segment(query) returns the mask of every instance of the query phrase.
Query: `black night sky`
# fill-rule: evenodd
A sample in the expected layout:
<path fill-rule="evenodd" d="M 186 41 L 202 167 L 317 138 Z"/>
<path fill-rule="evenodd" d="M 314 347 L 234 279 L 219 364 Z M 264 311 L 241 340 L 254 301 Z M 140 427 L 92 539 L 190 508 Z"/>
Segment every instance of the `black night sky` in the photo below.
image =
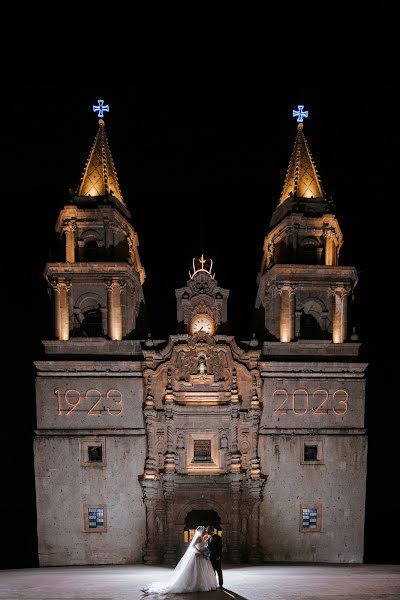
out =
<path fill-rule="evenodd" d="M 365 545 L 365 562 L 399 563 L 398 499 L 394 492 L 398 453 L 397 433 L 400 414 L 392 339 L 397 342 L 398 321 L 395 261 L 398 256 L 398 206 L 396 172 L 398 157 L 392 114 L 396 114 L 396 96 L 389 82 L 382 82 L 375 94 L 367 81 L 354 81 L 351 87 L 334 84 L 311 88 L 299 85 L 265 87 L 265 81 L 204 81 L 190 87 L 183 79 L 179 82 L 150 80 L 131 87 L 109 86 L 72 90 L 70 86 L 27 86 L 11 95 L 7 114 L 3 116 L 3 147 L 7 155 L 2 194 L 2 228 L 6 235 L 3 257 L 3 349 L 7 361 L 2 373 L 3 386 L 1 431 L 2 453 L 2 568 L 37 566 L 35 503 L 32 442 L 35 425 L 34 360 L 41 357 L 41 340 L 51 336 L 50 305 L 42 272 L 57 245 L 53 227 L 69 188 L 76 189 L 97 129 L 97 119 L 91 109 L 100 97 L 111 107 L 106 119 L 108 138 L 122 191 L 140 241 L 139 253 L 147 275 L 144 289 L 152 336 L 161 339 L 176 330 L 175 288 L 185 284 L 193 256 L 213 257 L 218 284 L 231 290 L 228 306 L 229 332 L 244 340 L 251 336 L 257 274 L 261 263 L 264 236 L 281 191 L 296 132 L 296 122 L 290 114 L 301 103 L 310 111 L 304 130 L 327 194 L 333 197 L 344 240 L 339 263 L 356 266 L 360 276 L 352 308 L 353 322 L 364 345 L 364 358 L 369 361 L 366 417 L 369 445 Z"/>

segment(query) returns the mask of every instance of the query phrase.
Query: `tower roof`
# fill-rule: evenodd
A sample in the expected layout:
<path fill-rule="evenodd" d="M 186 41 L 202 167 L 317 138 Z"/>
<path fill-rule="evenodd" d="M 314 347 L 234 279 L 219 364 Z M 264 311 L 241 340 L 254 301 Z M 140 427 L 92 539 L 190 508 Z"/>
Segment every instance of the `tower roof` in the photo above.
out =
<path fill-rule="evenodd" d="M 298 123 L 297 132 L 294 146 L 281 195 L 279 201 L 278 205 L 282 204 L 288 197 L 307 198 L 322 198 L 326 196 L 321 182 L 305 136 L 303 130 L 303 123 Z"/>
<path fill-rule="evenodd" d="M 100 196 L 111 195 L 115 197 L 122 203 L 124 203 L 110 149 L 108 143 L 104 121 L 99 118 L 99 128 L 82 176 L 78 192 L 78 196 Z"/>

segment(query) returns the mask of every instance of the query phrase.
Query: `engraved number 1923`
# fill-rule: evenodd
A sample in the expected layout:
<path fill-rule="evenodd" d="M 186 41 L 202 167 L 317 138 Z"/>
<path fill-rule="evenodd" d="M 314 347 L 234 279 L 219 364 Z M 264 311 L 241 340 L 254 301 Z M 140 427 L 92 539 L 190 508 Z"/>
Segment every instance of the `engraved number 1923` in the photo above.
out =
<path fill-rule="evenodd" d="M 89 389 L 84 394 L 74 389 L 69 389 L 64 392 L 56 388 L 54 391 L 57 398 L 58 412 L 58 416 L 70 416 L 74 411 L 83 412 L 90 416 L 100 417 L 104 414 L 115 416 L 121 415 L 123 411 L 123 402 L 121 392 L 115 389 L 110 389 L 105 394 L 95 389 Z"/>

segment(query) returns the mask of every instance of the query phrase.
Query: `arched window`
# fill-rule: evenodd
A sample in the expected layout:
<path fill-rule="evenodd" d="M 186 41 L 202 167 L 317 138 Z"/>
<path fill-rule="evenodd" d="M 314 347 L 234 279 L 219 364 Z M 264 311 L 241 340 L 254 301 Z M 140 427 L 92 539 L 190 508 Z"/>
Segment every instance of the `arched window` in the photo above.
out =
<path fill-rule="evenodd" d="M 300 339 L 322 339 L 322 331 L 318 321 L 313 315 L 302 312 L 300 319 Z"/>
<path fill-rule="evenodd" d="M 84 261 L 87 262 L 94 261 L 98 259 L 98 245 L 97 241 L 93 239 L 89 239 L 89 240 L 85 242 L 84 249 Z"/>
<path fill-rule="evenodd" d="M 328 312 L 323 302 L 317 298 L 307 298 L 303 305 L 300 317 L 300 339 L 325 339 L 327 336 L 327 316 Z"/>
<path fill-rule="evenodd" d="M 74 307 L 74 325 L 72 335 L 74 337 L 104 337 L 103 322 L 103 314 L 101 306 L 102 299 L 97 294 L 89 293 L 85 293 L 80 297 L 78 298 Z"/>
<path fill-rule="evenodd" d="M 311 236 L 303 239 L 301 243 L 301 262 L 304 264 L 319 264 L 319 260 L 318 249 L 321 247 L 317 239 Z"/>
<path fill-rule="evenodd" d="M 102 313 L 100 307 L 87 309 L 83 314 L 84 318 L 81 325 L 83 333 L 88 337 L 103 337 L 102 317 Z"/>

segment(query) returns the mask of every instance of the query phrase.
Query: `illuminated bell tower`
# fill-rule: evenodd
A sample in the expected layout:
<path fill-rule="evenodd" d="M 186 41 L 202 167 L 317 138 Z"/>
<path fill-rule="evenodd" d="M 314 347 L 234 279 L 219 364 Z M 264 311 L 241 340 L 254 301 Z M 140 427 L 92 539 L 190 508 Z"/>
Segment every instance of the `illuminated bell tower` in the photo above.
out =
<path fill-rule="evenodd" d="M 100 119 L 97 133 L 77 192 L 61 210 L 55 229 L 65 244 L 63 261 L 46 264 L 45 275 L 54 295 L 55 339 L 43 340 L 44 356 L 36 362 L 36 424 L 34 444 L 39 565 L 118 564 L 140 562 L 145 541 L 145 516 L 139 477 L 143 470 L 147 444 L 142 412 L 143 398 L 142 353 L 140 340 L 144 271 L 138 254 L 138 237 L 130 221 L 130 214 L 123 199 L 108 144 L 104 121 Z M 99 115 L 108 108 L 99 100 Z"/>
<path fill-rule="evenodd" d="M 99 118 L 99 127 L 76 195 L 70 197 L 69 202 L 60 212 L 56 225 L 56 231 L 65 241 L 65 261 L 47 264 L 45 275 L 53 291 L 55 323 L 55 339 L 67 340 L 71 337 L 105 337 L 114 341 L 134 336 L 141 306 L 144 302 L 142 287 L 145 277 L 138 251 L 138 237 L 130 221 L 131 217 L 121 193 L 115 168 L 108 143 L 104 120 Z"/>
<path fill-rule="evenodd" d="M 297 134 L 282 193 L 271 220 L 269 231 L 265 239 L 256 305 L 263 317 L 264 337 L 259 365 L 263 383 L 263 410 L 260 424 L 258 446 L 262 472 L 269 475 L 260 512 L 260 529 L 264 561 L 363 562 L 367 439 L 364 427 L 365 401 L 365 364 L 359 358 L 360 345 L 355 335 L 348 339 L 348 302 L 357 281 L 356 268 L 337 264 L 343 239 L 332 201 L 326 196 L 304 134 L 303 125 L 303 105 L 298 110 L 293 112 L 298 118 Z"/>
<path fill-rule="evenodd" d="M 272 216 L 269 231 L 265 238 L 263 259 L 258 279 L 258 292 L 256 306 L 264 309 L 265 317 L 264 321 L 267 339 L 283 342 L 306 339 L 329 339 L 336 343 L 346 342 L 348 335 L 348 312 L 349 300 L 358 279 L 354 267 L 338 266 L 339 252 L 343 242 L 342 232 L 334 212 L 334 204 L 325 194 L 303 130 L 303 112 L 300 119 L 294 146 L 279 202 Z"/>

